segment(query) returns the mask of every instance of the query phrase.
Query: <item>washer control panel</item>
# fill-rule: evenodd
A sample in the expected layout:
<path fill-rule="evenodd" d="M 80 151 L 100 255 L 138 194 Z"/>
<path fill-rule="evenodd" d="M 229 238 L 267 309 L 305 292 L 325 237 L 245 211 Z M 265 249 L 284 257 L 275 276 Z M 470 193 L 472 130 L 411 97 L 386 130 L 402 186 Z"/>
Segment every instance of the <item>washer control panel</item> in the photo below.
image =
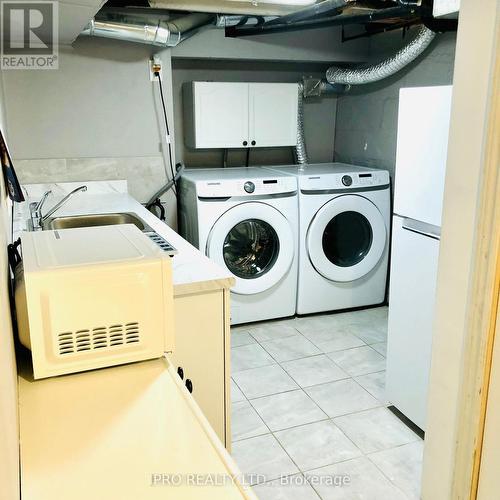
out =
<path fill-rule="evenodd" d="M 343 190 L 352 190 L 368 188 L 375 188 L 379 186 L 388 186 L 390 181 L 388 172 L 384 170 L 369 170 L 360 172 L 360 171 L 340 173 L 330 173 L 314 175 L 300 175 L 300 190 L 305 191 Z"/>
<path fill-rule="evenodd" d="M 295 177 L 289 176 L 279 176 L 275 177 L 270 177 L 246 179 L 225 179 L 210 181 L 197 182 L 196 188 L 198 197 L 213 198 L 242 197 L 273 195 L 292 193 L 297 191 L 297 181 Z"/>

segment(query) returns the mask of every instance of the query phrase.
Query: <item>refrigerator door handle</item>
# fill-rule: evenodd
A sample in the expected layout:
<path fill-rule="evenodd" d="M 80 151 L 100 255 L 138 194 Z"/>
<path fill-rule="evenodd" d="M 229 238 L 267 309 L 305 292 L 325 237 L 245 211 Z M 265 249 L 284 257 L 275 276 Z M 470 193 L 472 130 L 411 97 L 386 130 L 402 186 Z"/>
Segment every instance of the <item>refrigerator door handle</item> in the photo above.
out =
<path fill-rule="evenodd" d="M 409 231 L 428 237 L 438 240 L 440 240 L 440 227 L 425 223 L 409 218 L 404 218 L 402 224 L 402 228 Z"/>

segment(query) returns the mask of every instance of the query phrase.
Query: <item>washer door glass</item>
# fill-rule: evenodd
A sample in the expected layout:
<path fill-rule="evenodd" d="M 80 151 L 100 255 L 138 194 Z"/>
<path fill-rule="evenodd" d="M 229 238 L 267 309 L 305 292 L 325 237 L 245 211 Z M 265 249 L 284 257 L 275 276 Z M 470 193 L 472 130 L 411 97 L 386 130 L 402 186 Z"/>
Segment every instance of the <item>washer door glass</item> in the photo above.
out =
<path fill-rule="evenodd" d="M 264 202 L 249 202 L 236 205 L 228 209 L 214 224 L 207 239 L 206 255 L 232 273 L 236 280 L 236 285 L 230 290 L 238 294 L 254 294 L 262 292 L 276 285 L 286 275 L 290 268 L 294 257 L 296 244 L 294 233 L 288 220 L 280 211 Z"/>
<path fill-rule="evenodd" d="M 247 219 L 235 225 L 228 233 L 224 241 L 223 250 L 224 261 L 227 267 L 235 276 L 246 279 L 254 279 L 260 277 L 271 269 L 276 262 L 279 252 L 279 240 L 276 231 L 267 222 L 257 219 Z"/>
<path fill-rule="evenodd" d="M 364 259 L 369 252 L 372 244 L 373 236 L 372 228 L 367 218 L 358 212 L 352 211 L 346 211 L 340 213 L 332 218 L 325 228 L 322 240 L 323 251 L 330 262 L 337 266 L 344 267 L 349 267 L 357 264 Z"/>
<path fill-rule="evenodd" d="M 379 262 L 387 245 L 387 231 L 383 216 L 375 205 L 368 199 L 358 195 L 343 195 L 335 198 L 321 207 L 311 221 L 306 238 L 306 245 L 310 261 L 316 270 L 323 276 L 332 281 L 345 282 L 354 281 L 369 273 Z"/>

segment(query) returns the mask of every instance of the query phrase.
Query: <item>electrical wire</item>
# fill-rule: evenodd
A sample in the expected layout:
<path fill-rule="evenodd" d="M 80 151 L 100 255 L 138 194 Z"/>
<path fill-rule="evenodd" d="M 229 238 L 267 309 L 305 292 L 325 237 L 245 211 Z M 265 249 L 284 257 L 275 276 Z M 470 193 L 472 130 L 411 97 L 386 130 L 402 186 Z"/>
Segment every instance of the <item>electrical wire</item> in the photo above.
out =
<path fill-rule="evenodd" d="M 163 115 L 165 124 L 166 134 L 166 140 L 168 149 L 169 165 L 172 179 L 173 181 L 172 190 L 177 198 L 177 186 L 175 178 L 175 174 L 173 166 L 173 159 L 169 125 L 168 118 L 164 96 L 163 89 L 162 81 L 161 77 L 160 72 L 157 71 L 153 74 L 157 77 L 159 85 L 159 90 L 162 106 Z"/>

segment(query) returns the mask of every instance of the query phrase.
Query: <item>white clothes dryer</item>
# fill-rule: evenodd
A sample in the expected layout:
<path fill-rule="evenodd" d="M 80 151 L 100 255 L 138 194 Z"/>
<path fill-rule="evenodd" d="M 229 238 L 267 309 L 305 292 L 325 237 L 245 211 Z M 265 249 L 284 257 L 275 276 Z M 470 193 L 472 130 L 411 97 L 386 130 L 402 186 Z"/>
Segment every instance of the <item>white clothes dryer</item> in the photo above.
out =
<path fill-rule="evenodd" d="M 385 298 L 387 269 L 390 237 L 390 179 L 387 171 L 336 163 L 276 168 L 271 170 L 292 175 L 297 179 L 299 192 L 299 270 L 297 304 L 297 314 L 303 314 L 344 309 L 378 304 L 383 302 Z"/>

